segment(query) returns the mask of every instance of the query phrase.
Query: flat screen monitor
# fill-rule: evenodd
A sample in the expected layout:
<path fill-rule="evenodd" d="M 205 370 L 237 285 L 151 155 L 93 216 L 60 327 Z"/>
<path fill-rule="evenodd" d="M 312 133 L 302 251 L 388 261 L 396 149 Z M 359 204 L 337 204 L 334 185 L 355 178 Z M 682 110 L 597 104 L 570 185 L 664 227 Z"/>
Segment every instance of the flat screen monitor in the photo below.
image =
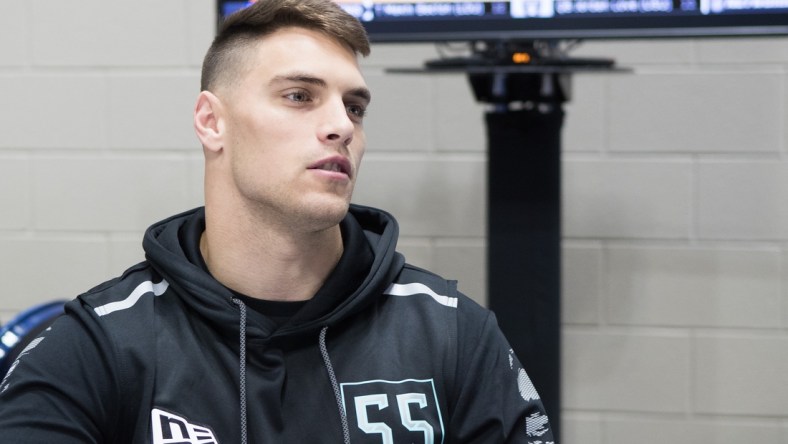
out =
<path fill-rule="evenodd" d="M 547 40 L 732 36 L 788 35 L 788 0 L 517 0 L 490 2 L 464 1 L 406 1 L 336 0 L 342 7 L 363 22 L 372 42 L 430 42 L 515 40 Z M 252 3 L 248 1 L 217 0 L 220 18 Z"/>

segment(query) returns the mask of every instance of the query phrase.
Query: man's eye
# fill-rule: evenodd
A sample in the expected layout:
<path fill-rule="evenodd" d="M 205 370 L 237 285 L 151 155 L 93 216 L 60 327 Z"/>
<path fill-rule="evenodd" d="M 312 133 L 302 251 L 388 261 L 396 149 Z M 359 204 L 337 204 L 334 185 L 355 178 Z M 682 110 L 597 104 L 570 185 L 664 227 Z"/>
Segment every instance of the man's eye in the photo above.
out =
<path fill-rule="evenodd" d="M 308 93 L 303 91 L 296 91 L 294 92 L 288 93 L 285 97 L 295 102 L 306 102 L 310 100 L 310 97 Z"/>
<path fill-rule="evenodd" d="M 366 114 L 366 108 L 362 106 L 358 105 L 348 105 L 347 107 L 348 113 L 357 118 L 363 118 Z"/>

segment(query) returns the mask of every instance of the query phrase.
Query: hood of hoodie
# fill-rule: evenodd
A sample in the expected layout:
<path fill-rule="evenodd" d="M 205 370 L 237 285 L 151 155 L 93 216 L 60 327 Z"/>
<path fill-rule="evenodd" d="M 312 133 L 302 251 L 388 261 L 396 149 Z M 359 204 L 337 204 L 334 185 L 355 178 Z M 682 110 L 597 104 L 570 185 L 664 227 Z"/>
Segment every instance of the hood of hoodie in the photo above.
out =
<path fill-rule="evenodd" d="M 396 250 L 398 226 L 393 216 L 381 210 L 352 204 L 343 224 L 360 227 L 373 255 L 372 263 L 368 273 L 358 288 L 348 288 L 332 305 L 315 299 L 310 300 L 292 320 L 278 328 L 270 319 L 254 311 L 249 310 L 245 334 L 250 342 L 282 340 L 306 334 L 315 334 L 323 327 L 330 327 L 360 311 L 375 301 L 395 278 L 404 264 L 404 259 Z M 199 231 L 184 229 L 190 224 L 204 224 L 204 208 L 200 207 L 171 217 L 153 225 L 146 232 L 142 241 L 146 257 L 156 271 L 169 282 L 172 291 L 176 292 L 188 308 L 199 314 L 223 334 L 237 337 L 239 333 L 239 306 L 233 301 L 234 293 L 216 280 L 199 265 L 190 262 L 186 253 L 186 242 L 198 242 Z M 308 311 L 309 316 L 299 316 L 304 311 Z"/>

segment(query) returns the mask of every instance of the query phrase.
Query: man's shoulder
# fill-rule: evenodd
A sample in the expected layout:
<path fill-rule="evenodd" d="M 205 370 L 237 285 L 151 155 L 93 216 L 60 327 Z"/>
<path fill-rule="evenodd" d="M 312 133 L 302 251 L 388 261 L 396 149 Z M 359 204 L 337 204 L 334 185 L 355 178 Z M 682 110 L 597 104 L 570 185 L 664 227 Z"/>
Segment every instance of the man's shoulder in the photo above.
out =
<path fill-rule="evenodd" d="M 431 297 L 425 300 L 431 303 L 436 302 L 445 308 L 465 313 L 475 317 L 486 318 L 489 311 L 472 299 L 457 289 L 458 281 L 446 278 L 432 271 L 409 264 L 405 264 L 398 276 L 388 288 L 385 293 L 391 296 L 425 295 Z"/>
<path fill-rule="evenodd" d="M 78 296 L 76 301 L 82 308 L 93 312 L 94 316 L 103 317 L 115 313 L 133 309 L 147 300 L 150 295 L 157 296 L 162 294 L 168 287 L 168 283 L 151 267 L 149 263 L 144 261 L 129 268 L 120 276 L 102 283 Z M 134 316 L 140 316 L 136 312 Z"/>

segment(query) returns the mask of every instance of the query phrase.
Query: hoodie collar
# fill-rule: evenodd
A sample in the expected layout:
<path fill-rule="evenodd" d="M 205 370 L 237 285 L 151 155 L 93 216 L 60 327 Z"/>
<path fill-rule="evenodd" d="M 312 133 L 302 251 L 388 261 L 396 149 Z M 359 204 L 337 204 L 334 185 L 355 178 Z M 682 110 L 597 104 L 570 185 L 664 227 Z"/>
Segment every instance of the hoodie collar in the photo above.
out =
<path fill-rule="evenodd" d="M 352 204 L 349 213 L 341 223 L 345 251 L 335 269 L 315 296 L 283 328 L 278 329 L 273 321 L 254 311 L 249 312 L 248 333 L 250 339 L 257 337 L 269 337 L 275 333 L 290 334 L 306 330 L 315 331 L 324 325 L 333 324 L 368 305 L 383 291 L 402 267 L 404 260 L 395 250 L 398 228 L 393 216 L 379 210 Z M 204 208 L 198 208 L 154 224 L 146 233 L 143 243 L 147 258 L 160 274 L 167 279 L 186 304 L 222 328 L 237 333 L 238 306 L 231 300 L 236 296 L 207 272 L 199 250 L 199 238 L 205 228 Z"/>
<path fill-rule="evenodd" d="M 348 214 L 340 223 L 343 245 L 343 252 L 337 264 L 315 295 L 309 301 L 287 302 L 258 300 L 230 289 L 234 296 L 239 299 L 249 308 L 268 317 L 278 324 L 296 324 L 305 322 L 318 317 L 323 314 L 329 312 L 360 286 L 368 274 L 374 259 L 374 255 L 361 226 L 352 214 Z M 199 248 L 199 240 L 205 229 L 205 218 L 198 216 L 187 219 L 179 231 L 179 243 L 183 249 L 186 260 L 202 269 L 207 274 L 211 274 Z"/>

